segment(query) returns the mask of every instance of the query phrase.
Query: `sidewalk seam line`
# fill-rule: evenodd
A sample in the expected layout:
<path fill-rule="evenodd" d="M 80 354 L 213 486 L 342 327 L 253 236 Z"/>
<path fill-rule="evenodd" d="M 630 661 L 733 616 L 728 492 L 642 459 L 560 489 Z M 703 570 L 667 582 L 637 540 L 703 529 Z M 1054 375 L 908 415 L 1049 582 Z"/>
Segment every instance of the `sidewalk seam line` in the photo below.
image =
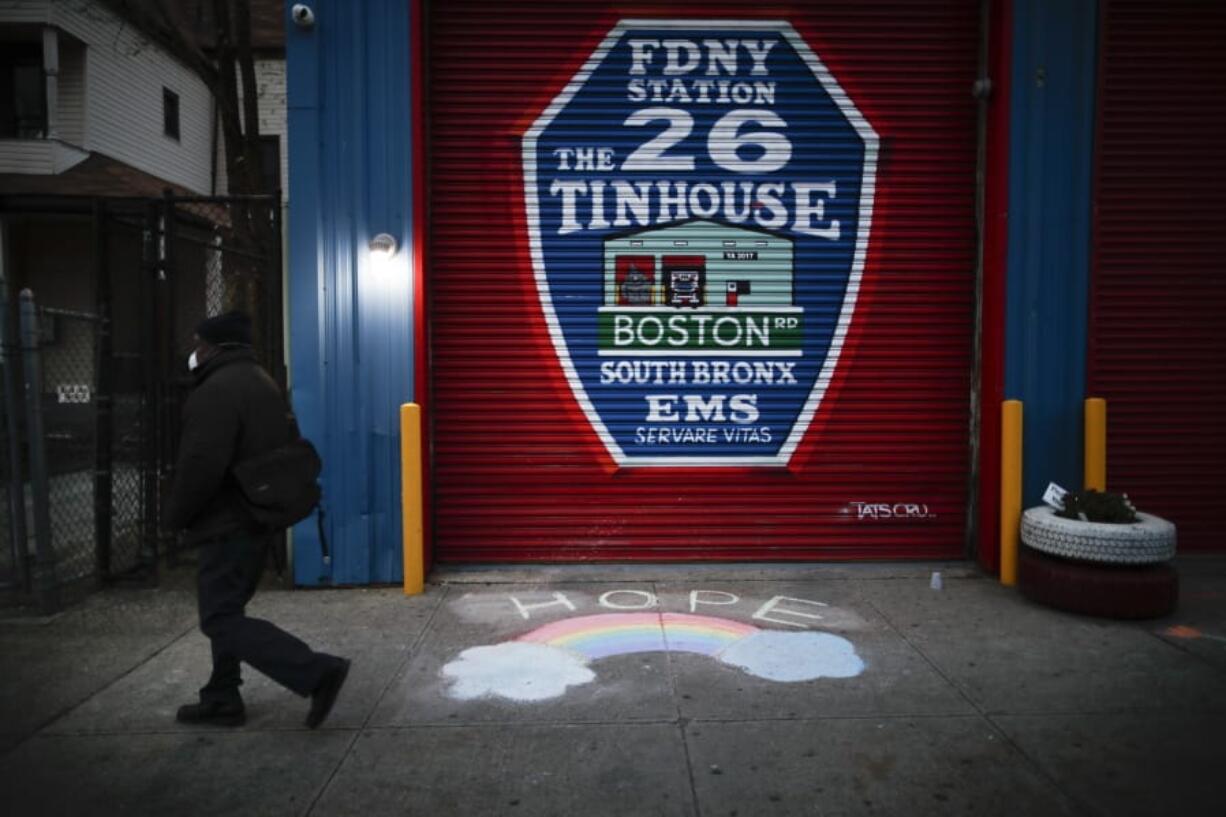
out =
<path fill-rule="evenodd" d="M 861 582 L 914 582 L 918 578 L 914 576 L 890 576 L 874 577 L 800 575 L 783 578 L 779 577 L 745 578 L 719 577 L 690 579 L 691 583 L 697 581 L 727 584 L 775 584 L 786 581 Z M 573 578 L 568 577 L 555 581 L 544 581 L 539 584 L 590 585 L 635 584 L 686 584 L 686 579 L 647 579 L 614 577 L 606 578 Z M 520 580 L 476 577 L 462 580 L 444 578 L 434 581 L 432 586 L 445 587 L 486 586 L 520 586 L 537 583 Z M 986 581 L 982 577 L 970 575 L 945 575 L 945 581 Z"/>
<path fill-rule="evenodd" d="M 652 581 L 650 584 L 653 595 L 657 601 L 656 617 L 665 649 L 664 653 L 666 672 L 668 679 L 670 693 L 676 714 L 675 720 L 681 741 L 691 796 L 692 812 L 696 817 L 701 817 L 702 812 L 698 799 L 694 769 L 689 747 L 687 729 L 687 721 L 682 712 L 677 686 L 677 678 L 674 668 L 672 651 L 669 646 L 668 635 L 663 623 L 664 611 L 658 608 L 659 591 L 658 582 Z"/>
<path fill-rule="evenodd" d="M 1072 794 L 1055 778 L 1049 773 L 1027 752 L 981 707 L 976 703 L 962 687 L 951 679 L 921 647 L 910 640 L 874 601 L 866 596 L 861 596 L 864 602 L 874 610 L 897 636 L 920 656 L 942 680 L 956 691 L 975 711 L 978 715 L 1026 764 L 1040 779 L 1044 780 L 1060 794 L 1070 806 L 1083 813 L 1097 817 L 1100 813 L 1089 804 Z"/>
<path fill-rule="evenodd" d="M 66 706 L 39 724 L 35 728 L 6 750 L 0 753 L 0 757 L 7 755 L 24 745 L 32 738 L 37 736 L 56 722 L 72 713 L 73 711 L 104 692 L 154 659 L 171 646 L 189 634 L 196 628 L 197 624 L 192 624 L 160 646 L 154 651 L 141 660 L 98 688 L 87 694 L 79 700 Z"/>
<path fill-rule="evenodd" d="M 1169 637 L 1164 637 L 1161 632 L 1152 630 L 1144 625 L 1137 625 L 1135 629 L 1148 633 L 1151 637 L 1181 653 L 1190 656 L 1202 665 L 1219 674 L 1223 674 L 1223 668 L 1214 661 L 1189 648 L 1184 640 L 1175 640 Z"/>
<path fill-rule="evenodd" d="M 1130 715 L 1179 717 L 1199 714 L 1193 709 L 1176 710 L 1159 709 L 1142 711 L 1126 710 L 1071 712 L 993 712 L 989 714 L 971 713 L 903 713 L 788 717 L 784 716 L 764 716 L 752 718 L 729 718 L 699 717 L 687 718 L 687 725 L 715 726 L 790 723 L 817 724 L 831 722 L 955 720 L 979 721 L 1000 718 L 1061 718 L 1078 717 L 1097 718 Z M 360 727 L 322 727 L 313 731 L 323 732 L 362 731 L 367 732 L 419 730 L 504 728 L 549 729 L 578 726 L 599 728 L 669 726 L 677 723 L 676 718 L 629 720 L 499 720 L 464 722 L 420 722 Z M 125 730 L 111 729 L 44 732 L 38 736 L 43 740 L 100 737 L 167 735 L 182 735 L 182 730 L 170 728 L 149 728 Z M 244 729 L 231 732 L 218 732 L 217 735 L 270 734 L 309 732 L 307 727 L 286 725 Z"/>
<path fill-rule="evenodd" d="M 367 730 L 371 719 L 390 688 L 410 661 L 433 626 L 439 610 L 450 592 L 450 588 L 443 586 L 443 591 L 431 610 L 424 626 L 407 650 L 404 657 L 390 674 L 386 683 L 370 708 L 361 725 L 354 731 L 353 735 L 331 771 L 301 813 L 305 817 L 309 817 L 352 752 L 358 740 Z"/>

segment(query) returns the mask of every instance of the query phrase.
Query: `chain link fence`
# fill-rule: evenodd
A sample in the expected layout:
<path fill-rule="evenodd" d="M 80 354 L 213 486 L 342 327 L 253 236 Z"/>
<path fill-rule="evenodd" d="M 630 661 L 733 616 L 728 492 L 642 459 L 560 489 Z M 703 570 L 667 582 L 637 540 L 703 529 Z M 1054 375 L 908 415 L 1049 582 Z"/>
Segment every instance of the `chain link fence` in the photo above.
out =
<path fill-rule="evenodd" d="M 53 308 L 38 308 L 37 313 L 38 339 L 42 378 L 40 398 L 44 436 L 43 446 L 47 463 L 52 550 L 55 555 L 55 573 L 57 582 L 69 583 L 91 576 L 98 566 L 96 555 L 97 522 L 94 498 L 98 427 L 96 362 L 99 321 L 98 315 Z"/>
<path fill-rule="evenodd" d="M 185 355 L 191 351 L 191 329 L 206 317 L 237 309 L 252 316 L 256 350 L 262 363 L 280 382 L 284 382 L 284 356 L 281 313 L 282 283 L 280 264 L 281 237 L 279 208 L 265 196 L 236 199 L 180 199 L 173 202 L 172 257 L 167 261 L 179 269 L 202 270 L 201 276 L 180 276 L 181 285 L 189 289 L 176 299 L 176 324 L 188 331 L 180 332 L 178 351 Z M 269 265 L 269 259 L 277 259 L 276 265 Z"/>
<path fill-rule="evenodd" d="M 205 317 L 240 308 L 252 315 L 260 361 L 284 385 L 281 303 L 280 212 L 279 197 L 167 198 L 157 199 L 35 199 L 0 196 L 0 375 L 0 599 L 55 609 L 78 589 L 126 578 L 155 582 L 159 564 L 179 558 L 174 538 L 162 530 L 163 503 L 174 477 L 181 407 L 193 384 L 185 365 L 195 326 Z"/>

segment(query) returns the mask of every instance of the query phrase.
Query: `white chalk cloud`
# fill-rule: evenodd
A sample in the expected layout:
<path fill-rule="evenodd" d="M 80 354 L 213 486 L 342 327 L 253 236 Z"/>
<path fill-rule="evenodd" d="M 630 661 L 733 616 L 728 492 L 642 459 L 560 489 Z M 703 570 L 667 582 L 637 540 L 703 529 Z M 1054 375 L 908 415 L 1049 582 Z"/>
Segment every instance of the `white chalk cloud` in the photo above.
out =
<path fill-rule="evenodd" d="M 719 660 L 760 678 L 778 682 L 795 682 L 813 680 L 820 678 L 845 678 L 859 675 L 865 666 L 851 642 L 841 637 L 827 633 L 805 632 L 786 632 L 763 630 L 732 644 L 719 655 Z"/>
<path fill-rule="evenodd" d="M 590 683 L 596 676 L 582 658 L 566 651 L 547 645 L 512 641 L 497 645 L 473 647 L 465 650 L 442 668 L 442 675 L 451 682 L 447 695 L 455 699 L 468 700 L 484 697 L 499 697 L 518 702 L 534 702 L 562 696 L 569 687 Z"/>

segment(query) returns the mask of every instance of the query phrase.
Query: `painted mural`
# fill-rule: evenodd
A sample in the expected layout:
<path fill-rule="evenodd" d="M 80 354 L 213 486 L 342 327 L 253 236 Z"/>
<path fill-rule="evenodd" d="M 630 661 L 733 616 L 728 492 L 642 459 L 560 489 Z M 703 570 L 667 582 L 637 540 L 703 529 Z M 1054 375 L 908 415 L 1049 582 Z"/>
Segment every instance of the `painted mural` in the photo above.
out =
<path fill-rule="evenodd" d="M 618 465 L 786 465 L 817 411 L 835 369 L 855 305 L 865 260 L 874 196 L 877 135 L 817 56 L 787 22 L 625 20 L 614 28 L 576 75 L 523 136 L 527 222 L 540 302 L 560 362 L 580 407 Z"/>

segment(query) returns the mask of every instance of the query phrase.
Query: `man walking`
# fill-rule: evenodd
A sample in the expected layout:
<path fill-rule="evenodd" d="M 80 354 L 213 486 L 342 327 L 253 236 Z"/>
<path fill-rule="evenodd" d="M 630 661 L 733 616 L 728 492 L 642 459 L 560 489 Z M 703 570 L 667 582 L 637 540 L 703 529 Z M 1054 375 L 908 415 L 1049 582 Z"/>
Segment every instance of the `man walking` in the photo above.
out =
<path fill-rule="evenodd" d="M 196 329 L 196 346 L 187 363 L 195 378 L 195 387 L 184 408 L 182 436 L 169 509 L 170 529 L 185 531 L 185 544 L 199 546 L 198 603 L 201 630 L 211 641 L 213 668 L 207 684 L 200 690 L 199 702 L 182 706 L 176 715 L 179 722 L 235 726 L 245 722 L 245 709 L 239 690 L 241 683 L 240 665 L 243 661 L 303 697 L 312 699 L 305 725 L 314 729 L 328 716 L 351 666 L 347 659 L 312 651 L 304 642 L 267 621 L 246 617 L 245 607 L 254 594 L 267 559 L 270 538 L 247 511 L 232 471 L 234 465 L 277 448 L 296 438 L 297 427 L 279 387 L 254 359 L 250 317 L 240 312 L 231 312 L 204 320 Z"/>

